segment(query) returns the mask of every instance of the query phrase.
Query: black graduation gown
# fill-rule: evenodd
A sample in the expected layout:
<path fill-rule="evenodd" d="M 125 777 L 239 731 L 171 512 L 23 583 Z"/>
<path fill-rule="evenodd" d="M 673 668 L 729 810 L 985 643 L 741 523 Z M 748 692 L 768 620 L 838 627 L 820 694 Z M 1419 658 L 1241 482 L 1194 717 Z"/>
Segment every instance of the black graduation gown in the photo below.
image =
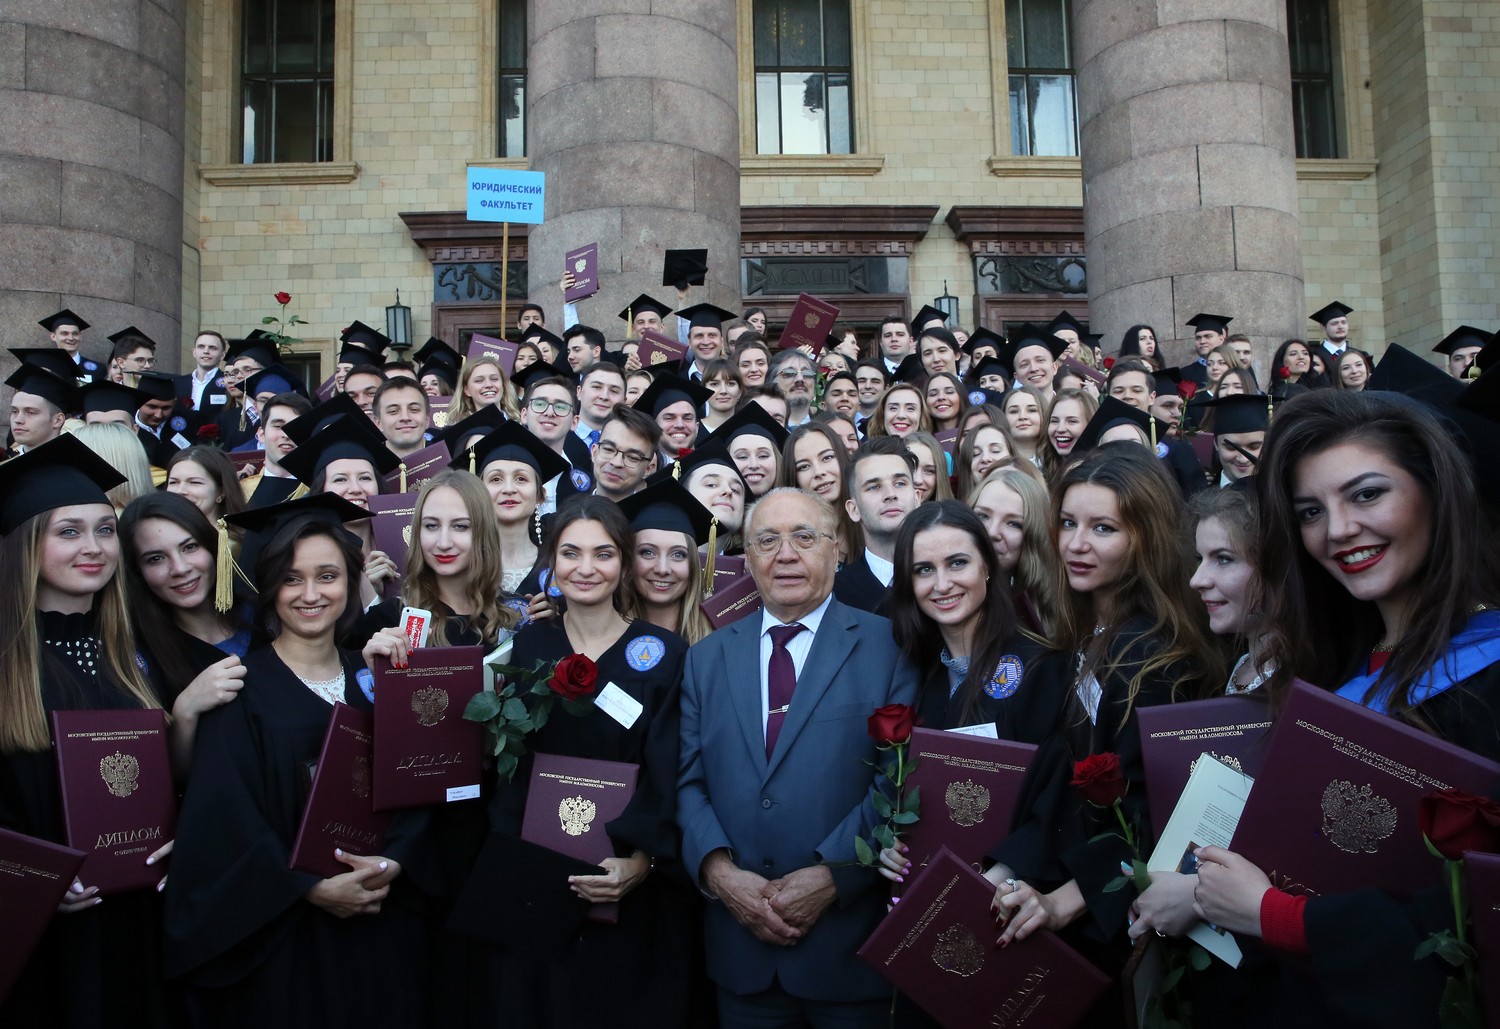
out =
<path fill-rule="evenodd" d="M 1014 691 L 1003 697 L 1004 687 L 992 684 L 978 697 L 973 715 L 966 718 L 961 699 L 949 697 L 947 668 L 940 663 L 928 673 L 919 693 L 917 704 L 918 725 L 928 728 L 950 729 L 966 725 L 994 722 L 998 738 L 1039 745 L 1054 737 L 1059 729 L 1071 682 L 1068 657 L 1017 631 L 1006 642 L 1000 659 L 1006 664 L 1011 657 L 1020 663 L 1020 682 Z"/>
<path fill-rule="evenodd" d="M 426 816 L 421 810 L 397 812 L 391 821 L 385 853 L 404 867 L 378 915 L 338 919 L 304 899 L 319 877 L 290 869 L 290 855 L 305 804 L 307 764 L 317 760 L 333 708 L 304 686 L 268 645 L 246 655 L 247 682 L 236 701 L 202 716 L 197 736 L 194 767 L 183 806 L 167 894 L 167 973 L 182 979 L 192 1025 L 325 1029 L 426 1026 L 424 928 L 413 879 L 420 873 Z M 345 656 L 345 703 L 367 711 L 372 708 L 355 679 L 359 665 Z"/>
<path fill-rule="evenodd" d="M 0 1005 L 0 1025 L 12 1029 L 99 1029 L 104 1026 L 123 1029 L 154 1029 L 172 1024 L 161 968 L 161 896 L 150 889 L 106 897 L 97 907 L 54 919 L 6 1002 Z M 56 843 L 66 843 L 55 754 L 48 752 L 0 754 L 0 826 Z M 98 676 L 89 675 L 68 659 L 43 647 L 42 697 L 45 710 L 109 710 L 138 708 L 138 701 L 110 679 L 101 666 Z M 39 612 L 39 638 L 45 641 L 93 639 L 90 616 Z"/>
<path fill-rule="evenodd" d="M 530 742 L 529 751 L 640 764 L 637 792 L 623 815 L 605 827 L 621 857 L 639 848 L 657 862 L 642 884 L 623 899 L 617 925 L 585 922 L 566 959 L 551 966 L 528 964 L 523 945 L 510 952 L 506 981 L 523 983 L 524 1005 L 508 1008 L 503 1024 L 508 1028 L 526 1026 L 664 1029 L 702 1025 L 688 1010 L 693 957 L 702 951 L 698 921 L 699 897 L 676 866 L 680 838 L 675 821 L 680 686 L 687 645 L 680 637 L 643 621 L 633 621 L 618 641 L 596 661 L 598 689 L 611 682 L 644 705 L 642 716 L 627 730 L 597 707 L 577 717 L 556 706 L 546 726 Z M 556 661 L 574 652 L 560 619 L 529 625 L 516 636 L 512 663 L 529 669 L 537 660 Z M 518 835 L 532 763 L 527 755 L 510 784 L 501 787 L 490 810 L 494 831 Z M 652 667 L 636 669 L 627 657 L 627 646 L 649 635 L 662 642 L 663 654 Z"/>

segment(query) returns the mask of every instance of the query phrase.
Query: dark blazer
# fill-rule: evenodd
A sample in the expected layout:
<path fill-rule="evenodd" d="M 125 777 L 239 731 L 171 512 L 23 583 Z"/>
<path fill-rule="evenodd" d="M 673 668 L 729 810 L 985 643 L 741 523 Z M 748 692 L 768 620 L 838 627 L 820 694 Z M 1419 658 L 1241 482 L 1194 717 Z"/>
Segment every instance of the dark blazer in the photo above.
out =
<path fill-rule="evenodd" d="M 1180 367 L 1181 381 L 1192 382 L 1200 388 L 1205 388 L 1208 383 L 1206 365 L 1199 362 L 1196 357 Z"/>
<path fill-rule="evenodd" d="M 805 938 L 792 948 L 762 943 L 738 923 L 722 903 L 708 904 L 705 935 L 708 972 L 718 985 L 735 994 L 759 993 L 776 983 L 796 997 L 821 1001 L 866 1000 L 889 996 L 889 985 L 855 954 L 884 915 L 886 895 L 877 873 L 855 865 L 854 837 L 868 836 L 878 820 L 871 800 L 878 783 L 868 764 L 878 753 L 867 731 L 867 716 L 889 703 L 913 704 L 917 675 L 896 647 L 887 621 L 833 601 L 826 611 L 803 668 L 773 754 L 765 754 L 760 687 L 761 616 L 751 616 L 717 631 L 689 650 L 683 681 L 678 807 L 685 871 L 696 881 L 705 857 L 726 848 L 739 866 L 772 880 L 821 861 L 830 864 L 838 896 Z"/>
<path fill-rule="evenodd" d="M 839 602 L 871 613 L 885 615 L 891 587 L 884 586 L 870 568 L 862 551 L 857 559 L 846 564 L 836 575 L 833 593 Z"/>

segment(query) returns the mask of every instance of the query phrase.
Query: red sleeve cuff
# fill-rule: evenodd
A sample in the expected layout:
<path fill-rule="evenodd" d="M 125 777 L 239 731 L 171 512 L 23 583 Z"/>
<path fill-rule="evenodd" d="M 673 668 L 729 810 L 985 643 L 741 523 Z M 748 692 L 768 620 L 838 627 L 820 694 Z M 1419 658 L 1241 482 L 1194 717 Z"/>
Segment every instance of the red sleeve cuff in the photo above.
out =
<path fill-rule="evenodd" d="M 1306 954 L 1308 950 L 1305 923 L 1304 911 L 1308 898 L 1304 896 L 1295 896 L 1274 888 L 1268 888 L 1263 895 L 1260 910 L 1262 937 L 1265 944 L 1273 948 L 1295 954 Z"/>

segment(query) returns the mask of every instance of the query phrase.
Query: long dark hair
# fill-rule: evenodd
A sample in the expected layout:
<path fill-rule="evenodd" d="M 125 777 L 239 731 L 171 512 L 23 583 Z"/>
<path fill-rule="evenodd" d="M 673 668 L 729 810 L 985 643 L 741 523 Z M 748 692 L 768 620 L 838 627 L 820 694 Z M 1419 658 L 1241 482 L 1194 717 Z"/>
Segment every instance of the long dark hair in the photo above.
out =
<path fill-rule="evenodd" d="M 172 457 L 167 467 L 168 475 L 176 465 L 188 461 L 196 463 L 206 471 L 224 499 L 219 502 L 217 514 L 221 516 L 239 513 L 247 507 L 247 501 L 231 460 L 224 452 L 216 448 L 202 445 L 194 445 L 180 451 Z"/>
<path fill-rule="evenodd" d="M 1442 658 L 1450 642 L 1478 607 L 1500 605 L 1499 569 L 1488 534 L 1474 524 L 1480 509 L 1470 468 L 1438 418 L 1421 404 L 1396 393 L 1323 390 L 1294 397 L 1278 414 L 1267 437 L 1262 466 L 1256 480 L 1261 512 L 1259 538 L 1261 576 L 1267 584 L 1266 626 L 1269 654 L 1279 670 L 1273 687 L 1285 687 L 1293 675 L 1332 690 L 1348 679 L 1379 639 L 1384 626 L 1375 603 L 1356 599 L 1305 550 L 1292 500 L 1297 469 L 1304 460 L 1339 444 L 1360 443 L 1386 455 L 1419 483 L 1429 504 L 1429 550 L 1412 605 L 1412 618 L 1364 700 L 1387 694 L 1392 715 L 1423 727 L 1409 696 L 1412 684 Z"/>
<path fill-rule="evenodd" d="M 634 575 L 635 539 L 628 520 L 617 504 L 603 497 L 592 495 L 582 495 L 570 499 L 554 517 L 542 552 L 544 565 L 555 575 L 557 548 L 565 530 L 578 521 L 597 521 L 619 550 L 621 565 L 620 579 L 612 598 L 613 607 L 622 614 L 630 609 L 635 590 Z"/>
<path fill-rule="evenodd" d="M 1150 362 L 1155 369 L 1159 369 L 1163 366 L 1161 356 L 1161 341 L 1153 327 L 1145 324 L 1135 324 L 1126 329 L 1122 339 L 1119 351 L 1119 357 L 1134 357 Z M 1141 353 L 1139 335 L 1142 330 L 1150 331 L 1156 344 L 1156 352 L 1148 356 Z"/>
<path fill-rule="evenodd" d="M 183 648 L 172 643 L 185 633 L 176 623 L 173 609 L 158 598 L 145 581 L 140 569 L 141 551 L 136 535 L 145 521 L 159 519 L 179 527 L 210 555 L 217 553 L 217 532 L 197 506 L 179 493 L 154 492 L 131 502 L 120 515 L 118 526 L 124 576 L 131 617 L 137 631 L 137 639 L 149 649 L 173 697 L 185 689 L 202 669 L 189 660 Z M 212 598 L 215 590 L 211 572 L 206 596 Z"/>
<path fill-rule="evenodd" d="M 918 669 L 938 668 L 943 641 L 937 626 L 917 605 L 913 583 L 914 547 L 917 534 L 932 528 L 949 527 L 965 532 L 984 566 L 988 585 L 967 673 L 955 696 L 959 703 L 961 721 L 955 724 L 967 724 L 976 717 L 981 691 L 997 665 L 1007 642 L 1020 627 L 1003 572 L 984 524 L 963 502 L 949 499 L 921 504 L 903 522 L 896 537 L 890 609 L 894 640 Z"/>
<path fill-rule="evenodd" d="M 303 540 L 324 536 L 335 543 L 343 559 L 347 588 L 345 608 L 336 623 L 335 638 L 340 641 L 349 635 L 361 614 L 360 577 L 363 567 L 362 547 L 358 538 L 345 529 L 331 525 L 324 517 L 310 513 L 297 516 L 278 529 L 260 548 L 254 567 L 254 578 L 257 588 L 254 645 L 268 643 L 280 635 L 281 623 L 275 609 L 279 591 L 294 563 L 296 545 Z"/>

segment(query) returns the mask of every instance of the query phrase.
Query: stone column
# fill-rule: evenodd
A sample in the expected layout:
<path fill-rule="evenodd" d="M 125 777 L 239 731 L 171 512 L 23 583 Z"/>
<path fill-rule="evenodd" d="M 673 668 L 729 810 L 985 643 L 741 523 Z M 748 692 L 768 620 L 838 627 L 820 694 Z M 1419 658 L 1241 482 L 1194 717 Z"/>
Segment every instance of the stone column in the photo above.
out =
<path fill-rule="evenodd" d="M 12 347 L 50 345 L 36 320 L 62 307 L 71 308 L 94 326 L 84 333 L 84 349 L 92 358 L 108 357 L 107 333 L 134 323 L 160 344 L 158 368 L 175 369 L 179 358 L 184 118 L 185 0 L 15 0 L 0 8 L 0 285 L 0 342 Z"/>
<path fill-rule="evenodd" d="M 643 291 L 670 305 L 676 303 L 675 289 L 660 285 L 663 250 L 707 247 L 710 267 L 705 287 L 694 287 L 688 303 L 711 302 L 738 312 L 740 305 L 739 143 L 736 16 L 734 0 L 531 0 L 528 62 L 530 167 L 547 173 L 546 223 L 532 228 L 528 245 L 529 295 L 558 319 L 562 302 L 557 287 L 566 251 L 596 241 L 600 244 L 600 293 L 580 303 L 580 317 L 613 340 L 624 339 L 625 326 L 615 315 Z"/>
<path fill-rule="evenodd" d="M 1171 360 L 1192 359 L 1191 330 L 1183 322 L 1200 310 L 1234 317 L 1231 331 L 1247 332 L 1255 342 L 1262 373 L 1271 349 L 1287 337 L 1303 335 L 1306 324 L 1284 0 L 1073 0 L 1074 59 L 1077 70 L 1091 325 L 1114 347 L 1129 324 L 1152 323 L 1160 340 L 1188 341 L 1167 349 Z"/>

